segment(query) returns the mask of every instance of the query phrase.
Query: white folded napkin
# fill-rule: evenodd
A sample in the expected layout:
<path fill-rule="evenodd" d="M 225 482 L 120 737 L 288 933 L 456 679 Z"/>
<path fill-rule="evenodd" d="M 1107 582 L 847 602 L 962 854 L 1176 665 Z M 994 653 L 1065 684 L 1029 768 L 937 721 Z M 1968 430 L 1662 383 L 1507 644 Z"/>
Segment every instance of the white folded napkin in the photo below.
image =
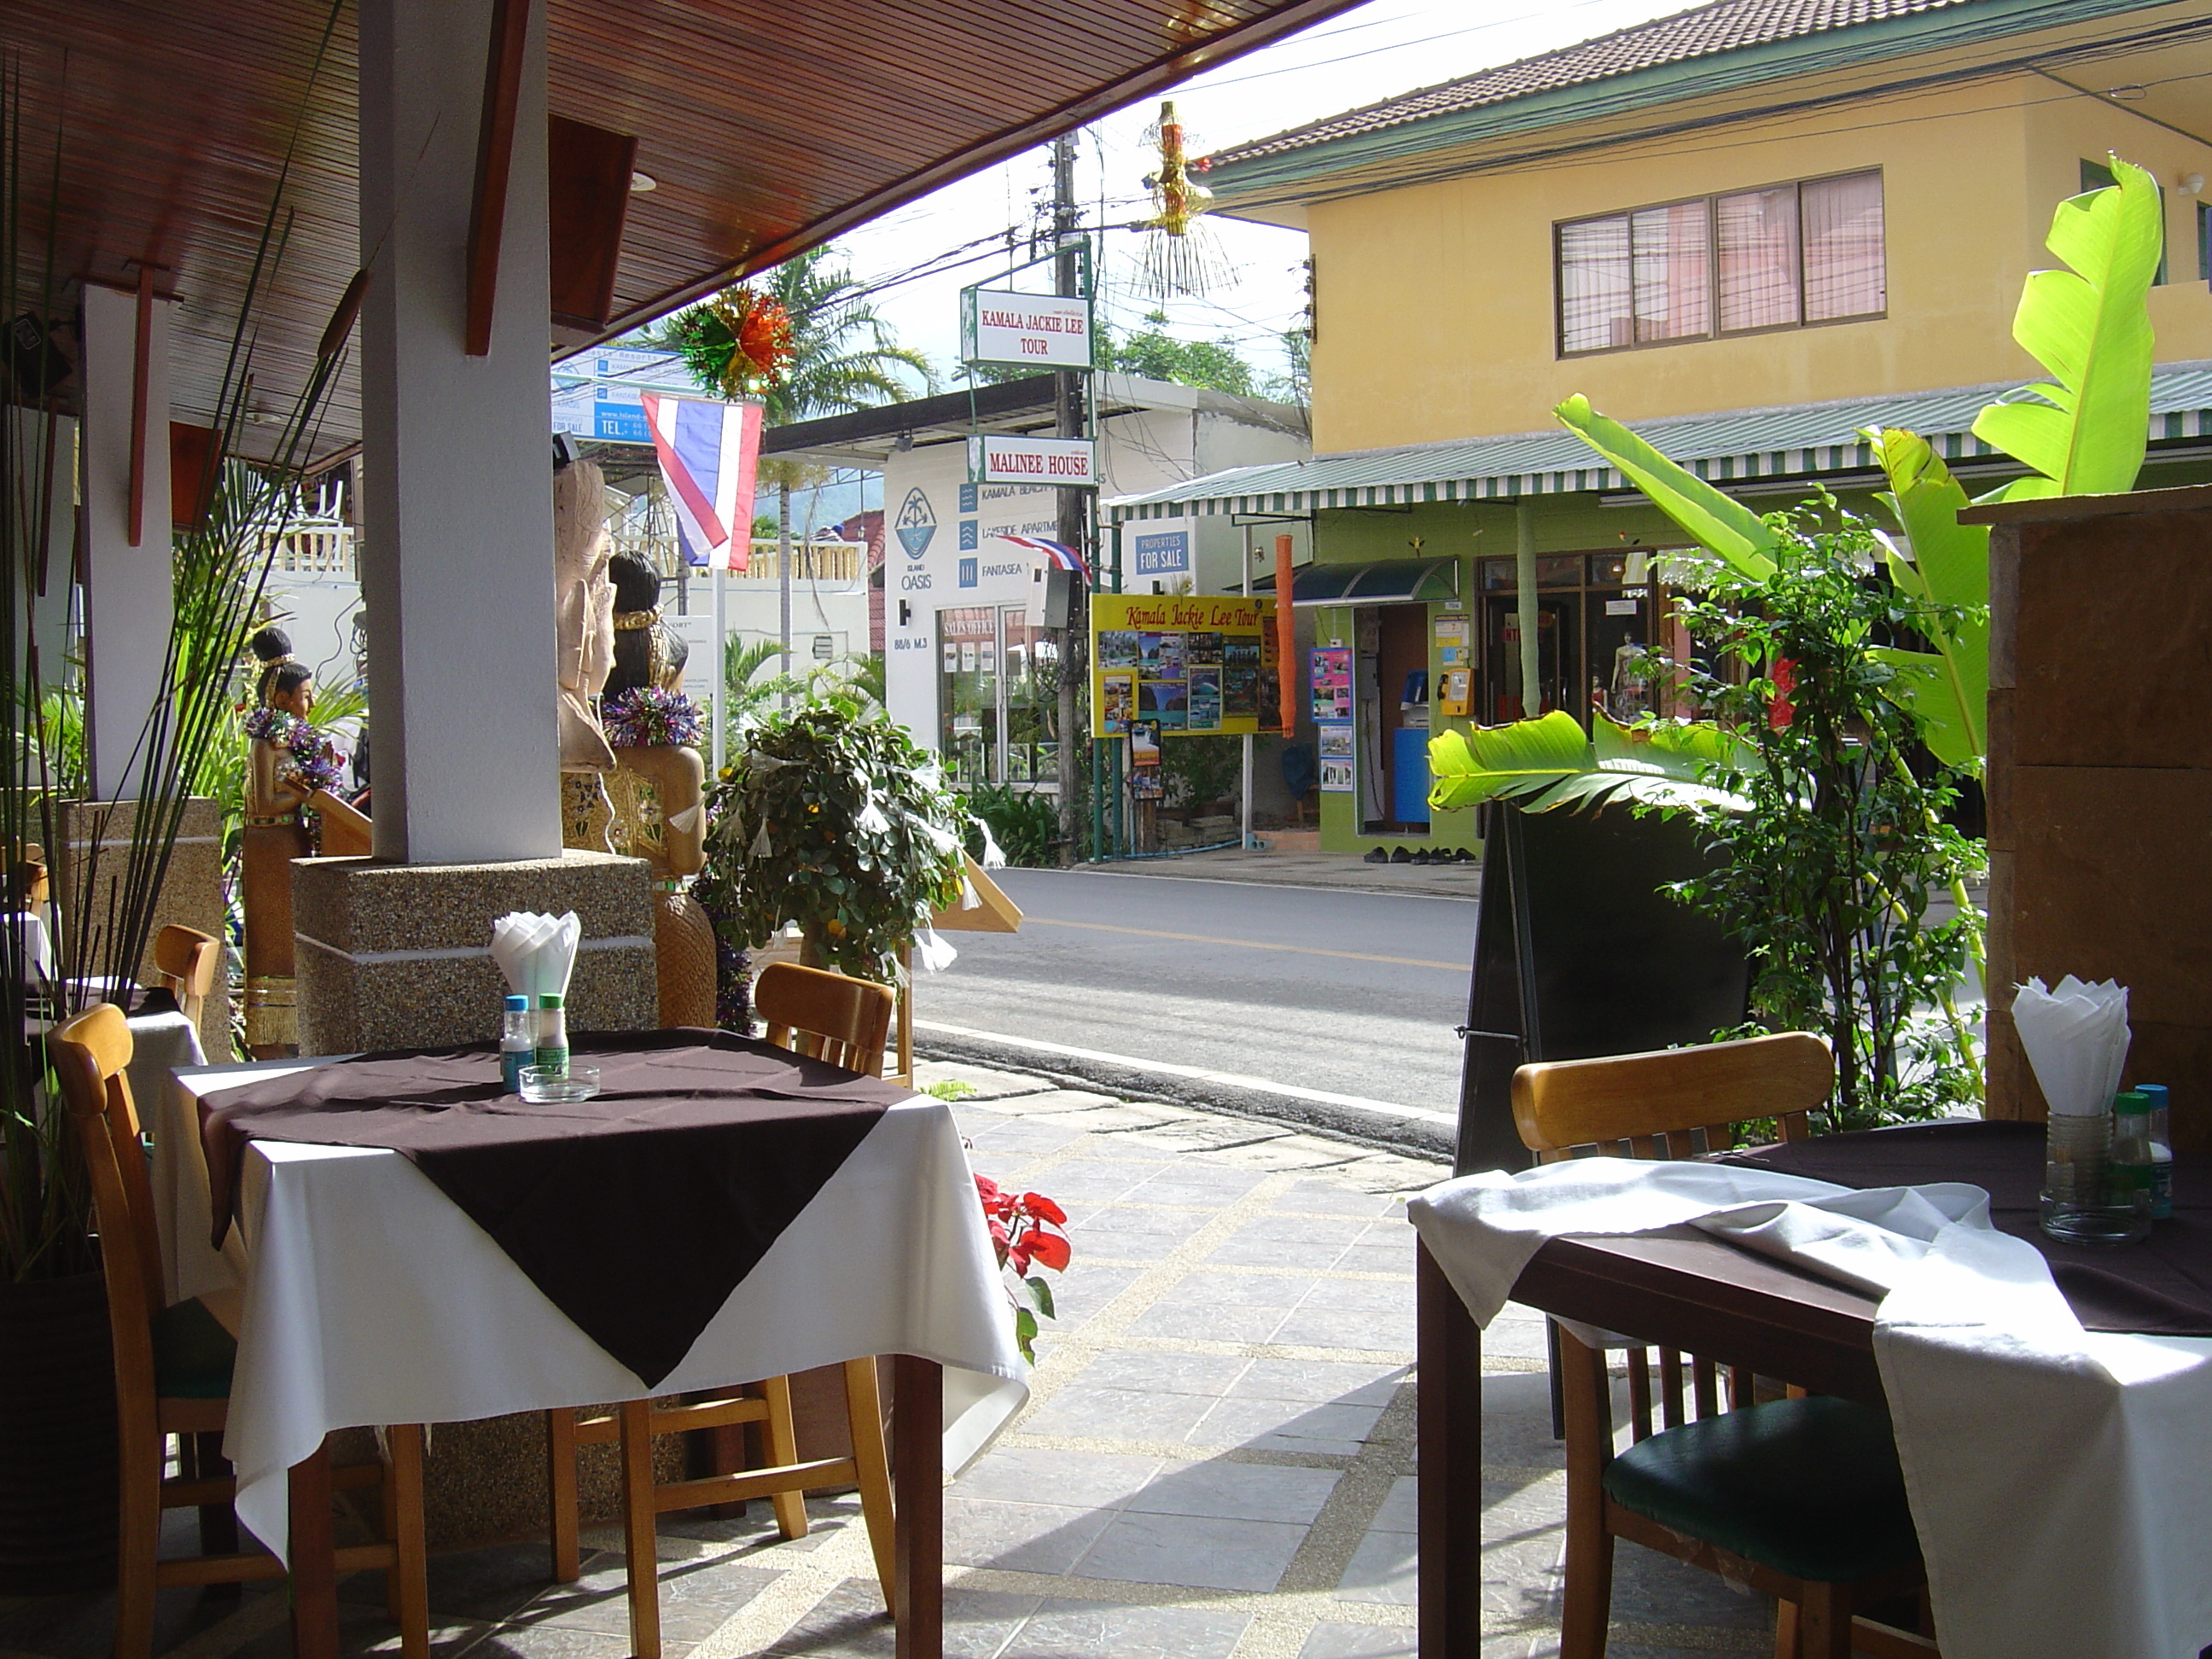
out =
<path fill-rule="evenodd" d="M 533 1006 L 541 995 L 566 995 L 580 933 L 580 921 L 573 911 L 557 917 L 537 913 L 513 912 L 494 921 L 490 951 L 512 991 L 532 999 Z"/>
<path fill-rule="evenodd" d="M 2087 985 L 2069 974 L 2051 989 L 2036 977 L 2018 988 L 2011 1011 L 2015 1029 L 2051 1112 L 2069 1115 L 2093 1115 L 2108 1110 L 2118 1085 L 2130 1042 L 2127 989 L 2111 981 Z"/>

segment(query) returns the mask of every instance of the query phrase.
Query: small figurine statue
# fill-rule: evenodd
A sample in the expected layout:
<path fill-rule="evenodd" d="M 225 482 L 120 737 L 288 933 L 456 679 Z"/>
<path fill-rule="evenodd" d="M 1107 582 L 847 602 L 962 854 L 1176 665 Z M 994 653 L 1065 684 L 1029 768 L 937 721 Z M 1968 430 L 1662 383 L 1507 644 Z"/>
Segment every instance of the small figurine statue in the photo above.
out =
<path fill-rule="evenodd" d="M 652 566 L 632 554 L 615 554 L 608 562 L 607 569 L 614 591 L 612 666 L 604 684 L 603 698 L 609 702 L 623 692 L 645 688 L 672 691 L 681 690 L 689 646 L 660 621 L 660 578 Z"/>
<path fill-rule="evenodd" d="M 603 705 L 603 720 L 617 762 L 607 781 L 615 805 L 617 851 L 647 860 L 657 894 L 655 936 L 661 1024 L 709 1026 L 715 1024 L 715 944 L 711 925 L 685 890 L 685 879 L 698 873 L 704 863 L 704 764 L 696 745 L 702 725 L 697 706 L 677 690 L 647 686 L 624 691 Z"/>
<path fill-rule="evenodd" d="M 256 1059 L 278 1058 L 295 1051 L 297 1037 L 290 861 L 317 853 L 312 817 L 303 811 L 313 794 L 332 786 L 340 778 L 340 764 L 330 740 L 309 721 L 316 698 L 311 670 L 290 659 L 290 641 L 280 629 L 261 629 L 250 643 L 263 665 L 256 687 L 256 706 L 244 721 L 250 748 L 245 786 L 242 877 L 246 980 L 245 1015 L 247 1048 Z"/>

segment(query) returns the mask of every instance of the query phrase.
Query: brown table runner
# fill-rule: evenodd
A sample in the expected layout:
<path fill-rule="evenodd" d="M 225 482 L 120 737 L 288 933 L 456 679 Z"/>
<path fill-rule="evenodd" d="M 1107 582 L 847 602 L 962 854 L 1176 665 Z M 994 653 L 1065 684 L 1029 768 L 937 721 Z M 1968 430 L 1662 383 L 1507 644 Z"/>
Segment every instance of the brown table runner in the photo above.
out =
<path fill-rule="evenodd" d="M 2149 1240 L 2139 1245 L 2097 1249 L 2060 1243 L 2041 1232 L 2039 1211 L 2045 1130 L 2040 1122 L 1953 1121 L 1831 1135 L 1728 1155 L 1725 1161 L 1747 1163 L 1856 1188 L 1946 1182 L 1968 1182 L 1990 1193 L 1992 1221 L 1998 1229 L 2033 1243 L 2047 1258 L 2055 1280 L 2087 1330 L 2192 1337 L 2212 1336 L 2212 1195 L 2187 1178 L 2177 1181 L 2173 1218 L 2154 1223 Z"/>
<path fill-rule="evenodd" d="M 669 1374 L 753 1267 L 906 1090 L 751 1040 L 699 1029 L 574 1038 L 575 1059 L 600 1069 L 602 1093 L 589 1102 L 541 1105 L 503 1091 L 497 1052 L 486 1047 L 368 1054 L 207 1095 L 199 1103 L 218 1249 L 233 1218 L 240 1160 L 248 1139 L 391 1149 L 407 1158 L 493 1238 L 556 1307 L 650 1388 Z"/>

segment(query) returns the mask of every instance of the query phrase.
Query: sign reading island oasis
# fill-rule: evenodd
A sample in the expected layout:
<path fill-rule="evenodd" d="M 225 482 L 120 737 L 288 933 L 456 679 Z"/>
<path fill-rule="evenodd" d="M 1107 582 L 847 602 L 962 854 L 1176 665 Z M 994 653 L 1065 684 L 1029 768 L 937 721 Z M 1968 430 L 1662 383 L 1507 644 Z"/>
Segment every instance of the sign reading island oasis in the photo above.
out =
<path fill-rule="evenodd" d="M 1045 439 L 980 434 L 969 439 L 970 483 L 1090 488 L 1097 485 L 1093 443 L 1085 439 Z"/>
<path fill-rule="evenodd" d="M 1089 370 L 1093 365 L 1091 306 L 1087 297 L 1042 295 L 970 288 L 961 293 L 961 350 L 965 363 L 1033 368 Z"/>
<path fill-rule="evenodd" d="M 1280 704 L 1273 597 L 1155 596 L 1097 593 L 1091 598 L 1093 736 L 1120 737 L 1136 726 L 1156 730 L 1161 737 L 1279 731 Z"/>

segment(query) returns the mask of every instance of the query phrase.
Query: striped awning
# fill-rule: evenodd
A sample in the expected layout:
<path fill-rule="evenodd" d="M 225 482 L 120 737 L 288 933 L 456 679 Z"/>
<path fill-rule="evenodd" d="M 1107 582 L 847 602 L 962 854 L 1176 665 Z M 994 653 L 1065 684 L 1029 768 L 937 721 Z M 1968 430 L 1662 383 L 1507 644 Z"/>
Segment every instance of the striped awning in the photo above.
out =
<path fill-rule="evenodd" d="M 1103 503 L 1114 522 L 1196 515 L 1305 516 L 1319 509 L 1513 499 L 1524 496 L 1620 490 L 1632 486 L 1577 435 L 1562 429 L 1316 457 L 1309 461 L 1239 468 Z M 1870 471 L 1877 464 L 1859 433 L 1869 427 L 1903 427 L 1921 433 L 1948 462 L 1970 461 L 1998 454 L 1970 431 L 1981 408 L 2014 389 L 2001 384 L 1925 392 L 1662 418 L 1631 423 L 1640 435 L 1704 479 L 1720 484 L 1765 479 L 1807 479 Z M 2160 365 L 2154 373 L 2149 438 L 2153 444 L 2212 437 L 2212 361 Z"/>

